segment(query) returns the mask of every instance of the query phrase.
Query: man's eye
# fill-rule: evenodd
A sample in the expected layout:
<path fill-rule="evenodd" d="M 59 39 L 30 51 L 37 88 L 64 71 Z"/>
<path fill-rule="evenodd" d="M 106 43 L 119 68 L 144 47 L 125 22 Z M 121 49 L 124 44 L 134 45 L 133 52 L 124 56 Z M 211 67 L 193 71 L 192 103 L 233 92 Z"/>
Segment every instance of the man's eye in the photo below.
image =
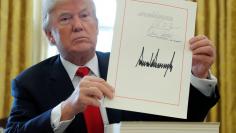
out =
<path fill-rule="evenodd" d="M 72 17 L 62 17 L 61 16 L 60 21 L 61 24 L 65 24 L 69 23 L 69 22 L 71 18 Z"/>
<path fill-rule="evenodd" d="M 85 12 L 80 14 L 80 18 L 87 18 L 89 15 L 90 14 Z"/>
<path fill-rule="evenodd" d="M 89 16 L 88 13 L 83 13 L 79 16 L 82 18 L 85 18 Z"/>
<path fill-rule="evenodd" d="M 68 21 L 69 19 L 69 17 L 64 17 L 59 20 L 61 21 Z"/>

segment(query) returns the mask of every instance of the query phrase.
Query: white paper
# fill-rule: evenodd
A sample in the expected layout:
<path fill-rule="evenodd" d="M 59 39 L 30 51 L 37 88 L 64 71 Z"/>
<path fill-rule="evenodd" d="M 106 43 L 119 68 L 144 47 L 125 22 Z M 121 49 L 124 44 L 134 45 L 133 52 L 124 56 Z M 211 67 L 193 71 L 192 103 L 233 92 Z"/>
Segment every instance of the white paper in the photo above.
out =
<path fill-rule="evenodd" d="M 115 124 L 106 125 L 104 128 L 104 133 L 120 133 L 120 128 L 121 124 L 119 123 L 113 123 Z"/>
<path fill-rule="evenodd" d="M 219 133 L 219 131 L 220 123 L 216 122 L 212 123 L 213 122 L 122 122 L 121 125 L 121 129 L 120 133 Z"/>
<path fill-rule="evenodd" d="M 107 81 L 115 87 L 115 97 L 113 100 L 105 99 L 103 104 L 107 107 L 118 109 L 140 112 L 159 115 L 181 118 L 186 118 L 189 92 L 192 54 L 189 48 L 189 40 L 194 34 L 196 11 L 196 3 L 183 1 L 169 0 L 117 0 L 117 8 L 116 21 L 114 31 L 113 42 L 109 65 Z M 164 64 L 165 68 L 161 68 Z"/>

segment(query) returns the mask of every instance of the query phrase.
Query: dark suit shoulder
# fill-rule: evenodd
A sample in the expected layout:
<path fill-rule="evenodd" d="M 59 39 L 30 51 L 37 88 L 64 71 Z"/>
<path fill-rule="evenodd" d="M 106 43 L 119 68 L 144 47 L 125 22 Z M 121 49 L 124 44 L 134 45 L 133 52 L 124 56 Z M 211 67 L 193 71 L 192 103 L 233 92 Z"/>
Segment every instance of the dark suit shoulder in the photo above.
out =
<path fill-rule="evenodd" d="M 45 60 L 25 70 L 16 77 L 12 82 L 12 96 L 16 98 L 23 99 L 25 99 L 25 101 L 30 101 L 36 105 L 37 105 L 38 112 L 39 111 L 43 112 L 53 107 L 69 96 L 71 94 L 71 90 L 73 90 L 73 86 L 60 60 L 60 58 L 57 54 L 57 56 L 52 57 Z M 66 92 L 63 92 L 64 88 L 68 88 Z M 51 98 L 54 97 L 56 98 Z"/>
<path fill-rule="evenodd" d="M 15 97 L 21 96 L 22 97 L 26 97 L 26 94 L 28 98 L 31 95 L 35 95 L 31 97 L 33 97 L 39 94 L 40 91 L 43 95 L 48 88 L 52 74 L 53 71 L 60 71 L 61 73 L 61 69 L 56 69 L 61 66 L 63 69 L 62 65 L 57 65 L 60 64 L 61 64 L 59 56 L 57 55 L 58 56 L 54 56 L 43 61 L 30 67 L 19 74 L 12 82 L 12 95 Z"/>
<path fill-rule="evenodd" d="M 59 61 L 59 55 L 57 55 L 52 57 L 51 57 L 40 62 L 39 63 L 32 66 L 21 72 L 16 78 L 16 80 L 32 79 L 42 77 L 40 76 L 45 76 L 52 68 L 55 63 L 55 62 Z"/>
<path fill-rule="evenodd" d="M 59 103 L 61 99 L 57 100 L 55 93 L 50 89 L 54 89 L 50 85 L 49 75 L 48 72 L 52 71 L 57 61 L 60 63 L 59 55 L 52 57 L 41 62 L 25 70 L 16 77 L 12 82 L 12 90 L 11 92 L 14 99 L 10 115 L 8 121 L 6 132 L 17 132 L 53 132 L 51 126 L 50 121 L 51 109 Z"/>

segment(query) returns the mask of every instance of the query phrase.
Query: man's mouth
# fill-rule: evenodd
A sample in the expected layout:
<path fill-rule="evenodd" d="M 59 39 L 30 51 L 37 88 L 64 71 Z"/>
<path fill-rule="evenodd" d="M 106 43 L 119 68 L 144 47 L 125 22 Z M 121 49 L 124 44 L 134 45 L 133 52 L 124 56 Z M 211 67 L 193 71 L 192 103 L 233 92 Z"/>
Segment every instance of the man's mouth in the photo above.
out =
<path fill-rule="evenodd" d="M 71 41 L 75 43 L 76 41 L 76 43 L 79 42 L 88 41 L 88 38 L 86 37 L 77 37 L 75 38 Z"/>

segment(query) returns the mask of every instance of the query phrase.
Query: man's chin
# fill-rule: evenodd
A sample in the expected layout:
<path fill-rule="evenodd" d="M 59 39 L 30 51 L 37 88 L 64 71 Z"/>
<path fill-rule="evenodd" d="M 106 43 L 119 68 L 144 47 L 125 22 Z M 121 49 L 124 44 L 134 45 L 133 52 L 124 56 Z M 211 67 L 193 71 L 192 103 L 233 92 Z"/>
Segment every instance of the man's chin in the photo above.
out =
<path fill-rule="evenodd" d="M 72 51 L 70 52 L 77 54 L 91 54 L 95 53 L 95 48 L 90 46 L 86 47 L 78 47 Z"/>

